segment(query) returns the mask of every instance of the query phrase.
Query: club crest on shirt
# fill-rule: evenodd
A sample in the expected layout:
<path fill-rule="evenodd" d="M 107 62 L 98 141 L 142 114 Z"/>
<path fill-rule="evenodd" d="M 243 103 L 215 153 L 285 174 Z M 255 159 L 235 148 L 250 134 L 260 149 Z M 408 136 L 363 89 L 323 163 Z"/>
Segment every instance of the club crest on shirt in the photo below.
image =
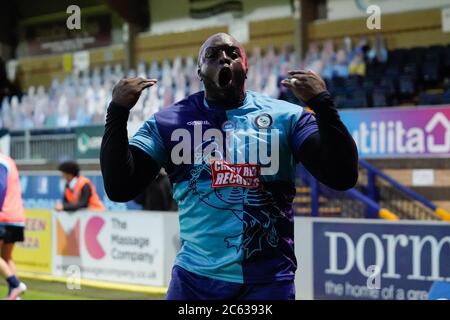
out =
<path fill-rule="evenodd" d="M 273 121 L 271 116 L 269 114 L 265 113 L 262 114 L 257 116 L 255 120 L 255 122 L 258 128 L 262 129 L 266 129 L 270 127 L 271 126 Z"/>

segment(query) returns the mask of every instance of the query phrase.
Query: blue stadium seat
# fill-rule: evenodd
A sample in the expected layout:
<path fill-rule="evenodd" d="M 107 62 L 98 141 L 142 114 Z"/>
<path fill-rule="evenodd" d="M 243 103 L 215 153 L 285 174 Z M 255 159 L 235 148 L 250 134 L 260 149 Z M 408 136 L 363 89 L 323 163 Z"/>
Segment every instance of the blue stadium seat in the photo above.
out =
<path fill-rule="evenodd" d="M 330 90 L 333 94 L 338 95 L 345 95 L 348 91 L 346 85 L 346 78 L 340 77 L 333 77 L 331 80 Z"/>
<path fill-rule="evenodd" d="M 384 89 L 387 94 L 391 96 L 396 94 L 396 85 L 394 79 L 388 78 L 382 78 L 379 85 Z"/>
<path fill-rule="evenodd" d="M 442 61 L 445 54 L 445 47 L 442 45 L 434 45 L 427 48 L 427 49 L 424 57 L 426 61 L 436 61 L 440 64 Z"/>
<path fill-rule="evenodd" d="M 383 78 L 387 78 L 394 79 L 398 78 L 401 72 L 401 65 L 398 63 L 394 63 L 396 64 L 389 64 L 386 68 Z"/>
<path fill-rule="evenodd" d="M 353 92 L 357 90 L 362 90 L 362 77 L 358 75 L 351 75 L 346 79 L 346 83 L 345 87 L 347 88 L 348 92 Z"/>
<path fill-rule="evenodd" d="M 414 81 L 410 76 L 406 75 L 401 75 L 403 76 L 400 76 L 398 85 L 400 98 L 406 99 L 410 99 L 411 98 L 415 95 L 416 91 L 416 86 Z"/>
<path fill-rule="evenodd" d="M 337 108 L 340 109 L 347 108 L 347 96 L 344 94 L 339 94 L 334 96 L 334 100 Z"/>
<path fill-rule="evenodd" d="M 408 50 L 406 49 L 396 49 L 390 51 L 388 57 L 388 63 L 403 63 L 406 59 L 407 54 Z"/>
<path fill-rule="evenodd" d="M 424 58 L 424 56 L 427 50 L 425 47 L 415 47 L 408 50 L 406 58 L 406 62 L 411 63 L 421 64 Z"/>
<path fill-rule="evenodd" d="M 365 77 L 363 80 L 362 86 L 366 91 L 370 95 L 375 86 L 375 79 L 371 77 Z"/>
<path fill-rule="evenodd" d="M 443 60 L 443 67 L 445 71 L 445 73 L 447 76 L 450 72 L 450 45 L 449 45 L 446 47 L 445 48 Z"/>
<path fill-rule="evenodd" d="M 402 71 L 402 75 L 406 75 L 410 77 L 414 80 L 417 80 L 419 73 L 419 68 L 417 64 L 413 63 L 407 63 L 403 65 Z"/>
<path fill-rule="evenodd" d="M 441 78 L 439 70 L 439 65 L 437 61 L 431 60 L 429 61 L 425 61 L 423 65 L 422 72 L 422 77 L 423 83 L 427 86 L 435 86 L 440 82 Z"/>
<path fill-rule="evenodd" d="M 433 105 L 442 104 L 442 94 L 433 94 L 421 93 L 419 96 L 418 105 Z"/>
<path fill-rule="evenodd" d="M 376 108 L 379 107 L 383 107 L 388 106 L 388 99 L 386 94 L 384 90 L 377 88 L 378 89 L 374 89 L 372 96 L 372 107 Z"/>
<path fill-rule="evenodd" d="M 386 64 L 375 63 L 371 63 L 366 65 L 366 77 L 371 77 L 374 79 L 379 79 L 383 77 L 387 66 Z"/>
<path fill-rule="evenodd" d="M 445 104 L 450 104 L 450 87 L 443 93 L 442 98 L 442 103 Z"/>
<path fill-rule="evenodd" d="M 349 106 L 347 107 L 352 108 L 367 108 L 368 106 L 367 97 L 365 91 L 361 90 L 357 90 L 350 95 L 348 99 Z"/>

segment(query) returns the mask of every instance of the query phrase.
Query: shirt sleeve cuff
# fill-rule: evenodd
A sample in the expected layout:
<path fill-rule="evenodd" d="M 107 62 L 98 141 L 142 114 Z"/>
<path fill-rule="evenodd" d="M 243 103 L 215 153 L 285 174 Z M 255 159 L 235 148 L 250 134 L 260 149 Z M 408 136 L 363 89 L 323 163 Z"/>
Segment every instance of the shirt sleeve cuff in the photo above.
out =
<path fill-rule="evenodd" d="M 309 100 L 307 104 L 314 112 L 318 120 L 325 120 L 334 119 L 338 116 L 338 112 L 335 105 L 330 93 L 327 91 L 325 91 Z"/>
<path fill-rule="evenodd" d="M 128 117 L 130 113 L 130 110 L 127 108 L 123 106 L 113 102 L 112 101 L 109 105 L 108 110 L 107 109 L 108 114 L 119 116 L 124 116 Z"/>

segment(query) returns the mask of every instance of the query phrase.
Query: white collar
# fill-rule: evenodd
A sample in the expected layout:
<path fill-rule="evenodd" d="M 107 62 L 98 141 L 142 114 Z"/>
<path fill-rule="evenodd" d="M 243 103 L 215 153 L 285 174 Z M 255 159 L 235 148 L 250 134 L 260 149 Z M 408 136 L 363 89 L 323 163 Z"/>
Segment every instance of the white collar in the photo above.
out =
<path fill-rule="evenodd" d="M 74 177 L 68 184 L 69 188 L 72 190 L 74 190 L 76 184 L 78 180 L 78 177 Z"/>

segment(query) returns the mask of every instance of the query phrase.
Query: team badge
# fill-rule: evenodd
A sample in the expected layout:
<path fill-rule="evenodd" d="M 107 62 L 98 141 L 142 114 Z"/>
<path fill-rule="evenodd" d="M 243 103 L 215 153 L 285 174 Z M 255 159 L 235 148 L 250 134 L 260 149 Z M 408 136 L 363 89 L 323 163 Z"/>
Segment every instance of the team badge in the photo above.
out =
<path fill-rule="evenodd" d="M 255 122 L 259 129 L 265 129 L 269 128 L 272 124 L 272 118 L 269 114 L 265 113 L 262 114 L 256 117 Z"/>

